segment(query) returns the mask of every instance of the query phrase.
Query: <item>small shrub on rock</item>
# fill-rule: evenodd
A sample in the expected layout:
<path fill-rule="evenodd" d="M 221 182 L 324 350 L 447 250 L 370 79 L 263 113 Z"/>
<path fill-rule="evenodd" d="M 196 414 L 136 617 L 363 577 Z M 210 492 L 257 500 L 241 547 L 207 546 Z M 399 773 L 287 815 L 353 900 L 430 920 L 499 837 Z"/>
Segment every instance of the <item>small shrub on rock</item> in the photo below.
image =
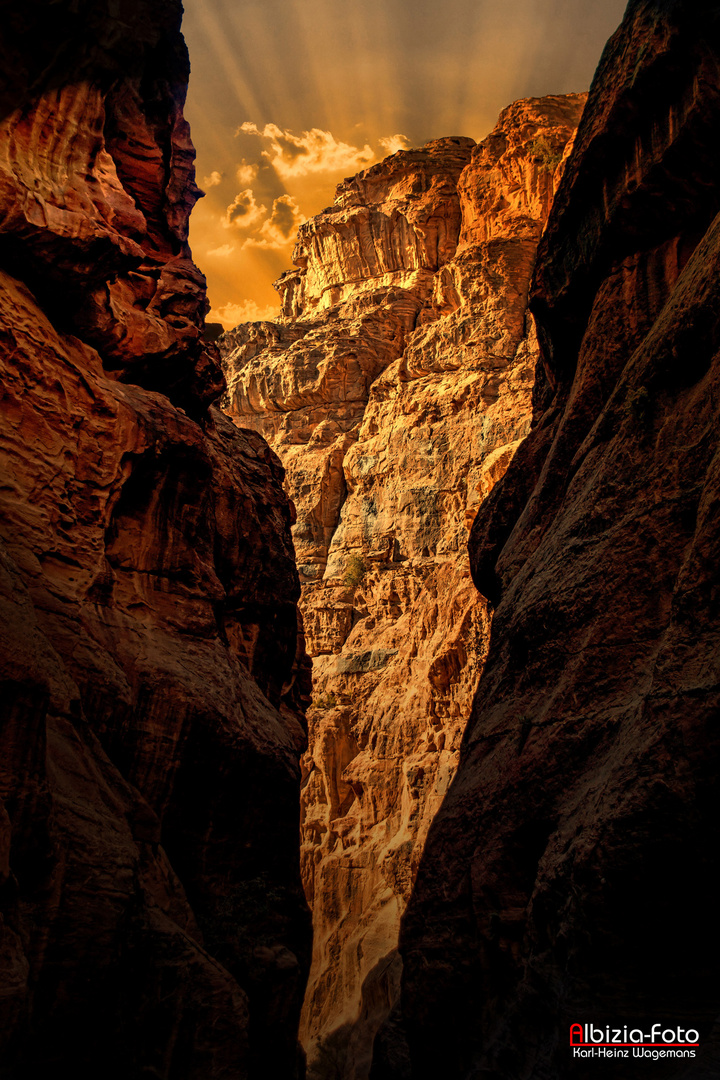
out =
<path fill-rule="evenodd" d="M 366 574 L 366 566 L 362 556 L 356 553 L 351 553 L 347 558 L 345 562 L 344 578 L 343 579 L 345 584 L 351 586 L 358 586 Z"/>
<path fill-rule="evenodd" d="M 562 152 L 553 150 L 546 137 L 540 136 L 531 143 L 529 148 L 530 154 L 535 162 L 548 171 L 554 171 L 557 166 L 562 160 Z"/>
<path fill-rule="evenodd" d="M 323 710 L 329 709 L 335 707 L 338 703 L 337 699 L 335 694 L 326 692 L 318 694 L 314 699 L 312 703 L 315 708 Z"/>

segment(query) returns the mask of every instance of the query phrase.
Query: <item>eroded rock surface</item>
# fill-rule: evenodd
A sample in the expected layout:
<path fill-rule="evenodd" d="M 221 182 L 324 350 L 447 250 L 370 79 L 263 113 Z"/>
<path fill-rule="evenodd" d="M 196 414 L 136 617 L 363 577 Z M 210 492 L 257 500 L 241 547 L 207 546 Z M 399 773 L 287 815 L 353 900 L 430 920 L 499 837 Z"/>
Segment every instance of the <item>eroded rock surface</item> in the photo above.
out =
<path fill-rule="evenodd" d="M 720 41 L 717 4 L 634 2 L 603 56 L 539 251 L 532 301 L 542 347 L 533 430 L 475 520 L 470 547 L 476 585 L 496 603 L 490 649 L 452 787 L 432 825 L 401 935 L 403 971 L 402 1010 L 415 1080 L 478 1077 L 500 1080 L 588 1075 L 588 1062 L 574 1062 L 567 1049 L 569 1024 L 589 1020 L 645 1030 L 659 1022 L 700 1030 L 702 1054 L 695 1060 L 653 1062 L 661 1075 L 709 1077 L 717 1074 L 717 1047 L 710 1036 L 720 1003 L 716 976 L 720 946 L 716 913 L 719 668 L 718 516 L 720 179 L 717 153 Z M 404 1076 L 397 1020 L 379 1041 L 373 1077 Z M 645 1076 L 646 1060 L 612 1064 L 612 1076 Z"/>
<path fill-rule="evenodd" d="M 488 607 L 471 582 L 466 550 L 468 530 L 478 506 L 502 475 L 529 426 L 536 342 L 526 307 L 532 267 L 566 147 L 577 123 L 585 97 L 579 95 L 518 102 L 504 111 L 494 132 L 477 147 L 470 139 L 442 138 L 419 150 L 401 152 L 339 186 L 335 205 L 301 227 L 295 254 L 296 268 L 278 281 L 286 318 L 281 322 L 238 326 L 221 343 L 229 390 L 225 408 L 238 423 L 264 434 L 287 468 L 287 488 L 298 511 L 294 537 L 303 587 L 302 606 L 308 650 L 314 658 L 314 697 L 303 793 L 303 874 L 314 913 L 315 947 L 302 1028 L 313 1059 L 333 1062 L 347 1079 L 368 1077 L 374 1034 L 395 1003 L 399 983 L 398 928 L 429 826 L 454 773 L 463 728 L 488 644 Z"/>
<path fill-rule="evenodd" d="M 298 1020 L 309 956 L 309 920 L 299 878 L 298 825 L 299 758 L 306 745 L 303 706 L 309 683 L 295 607 L 299 592 L 281 464 L 257 434 L 239 430 L 210 404 L 224 386 L 216 352 L 201 344 L 206 285 L 187 248 L 187 219 L 195 198 L 192 145 L 181 113 L 188 68 L 177 2 L 29 3 L 8 17 L 0 125 L 0 476 L 0 1073 L 9 1080 L 29 1079 L 62 1068 L 80 1077 L 235 1078 L 296 1075 Z"/>

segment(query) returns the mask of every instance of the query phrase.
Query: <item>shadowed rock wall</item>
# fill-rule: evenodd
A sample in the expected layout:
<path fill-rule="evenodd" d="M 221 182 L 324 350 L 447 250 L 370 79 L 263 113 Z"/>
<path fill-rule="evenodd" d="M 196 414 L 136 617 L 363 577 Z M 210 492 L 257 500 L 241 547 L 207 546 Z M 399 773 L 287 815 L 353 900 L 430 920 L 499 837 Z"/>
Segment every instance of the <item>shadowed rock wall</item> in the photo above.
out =
<path fill-rule="evenodd" d="M 309 957 L 310 927 L 299 875 L 298 830 L 299 757 L 306 745 L 303 710 L 310 686 L 295 606 L 299 593 L 281 465 L 257 433 L 239 430 L 210 405 L 224 387 L 216 351 L 202 343 L 206 285 L 187 248 L 187 222 L 195 198 L 193 150 L 182 111 L 189 61 L 179 29 L 181 6 L 172 0 L 3 5 L 3 85 L 0 94 L 0 408 L 0 1076 L 21 1080 L 64 1067 L 79 1077 L 235 1078 L 297 1075 L 296 1032 Z"/>
<path fill-rule="evenodd" d="M 648 1032 L 652 1023 L 697 1028 L 703 1045 L 699 1060 L 651 1063 L 658 1075 L 705 1077 L 718 1075 L 711 1031 L 720 1003 L 717 974 L 720 941 L 716 914 L 719 675 L 718 519 L 720 172 L 716 150 L 720 126 L 719 5 L 634 1 L 603 55 L 539 252 L 531 303 L 543 349 L 536 380 L 533 430 L 475 520 L 469 545 L 475 582 L 495 605 L 490 650 L 463 744 L 457 776 L 432 826 L 401 933 L 403 1015 L 415 1080 L 480 1077 L 491 1080 L 588 1075 L 588 1063 L 571 1059 L 567 1034 L 571 1022 L 624 1023 Z M 396 1025 L 378 1040 L 373 1078 L 407 1076 Z M 631 1060 L 610 1065 L 614 1077 L 645 1075 L 648 1062 Z"/>

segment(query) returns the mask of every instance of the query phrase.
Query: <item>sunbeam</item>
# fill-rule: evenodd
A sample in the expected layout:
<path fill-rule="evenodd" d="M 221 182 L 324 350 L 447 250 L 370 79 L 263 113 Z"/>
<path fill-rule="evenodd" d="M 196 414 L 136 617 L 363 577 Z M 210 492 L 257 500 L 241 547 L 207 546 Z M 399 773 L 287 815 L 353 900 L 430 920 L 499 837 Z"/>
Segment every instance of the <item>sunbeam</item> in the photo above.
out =
<path fill-rule="evenodd" d="M 293 238 L 265 247 L 275 200 L 286 194 L 296 200 L 300 215 L 307 218 L 331 202 L 336 183 L 369 162 L 362 152 L 368 143 L 376 161 L 388 154 L 382 142 L 400 134 L 414 147 L 446 135 L 466 135 L 479 140 L 492 128 L 501 109 L 517 98 L 586 90 L 605 41 L 621 18 L 626 0 L 509 0 L 501 6 L 488 0 L 450 0 L 442 6 L 423 0 L 367 0 L 362 4 L 341 5 L 332 0 L 252 0 L 239 6 L 231 0 L 186 0 L 184 30 L 191 56 L 192 74 L 186 112 L 192 126 L 199 181 L 208 178 L 207 196 L 193 215 L 191 237 L 194 255 L 207 276 L 214 318 L 229 324 L 239 311 L 276 311 L 278 301 L 271 284 L 273 275 L 290 265 Z M 314 154 L 312 169 L 287 170 L 262 136 L 239 130 L 245 123 L 260 132 L 273 124 L 298 154 L 311 138 L 328 146 L 326 158 Z M 247 189 L 266 215 L 255 214 L 228 236 L 227 208 Z M 329 152 L 342 143 L 358 154 Z"/>

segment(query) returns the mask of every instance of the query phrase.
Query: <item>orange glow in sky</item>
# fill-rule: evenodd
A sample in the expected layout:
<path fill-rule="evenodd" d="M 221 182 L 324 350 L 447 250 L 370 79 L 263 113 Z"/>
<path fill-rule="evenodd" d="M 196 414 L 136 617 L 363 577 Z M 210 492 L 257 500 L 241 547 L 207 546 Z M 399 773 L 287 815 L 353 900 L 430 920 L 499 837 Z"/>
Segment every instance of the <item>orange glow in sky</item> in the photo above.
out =
<path fill-rule="evenodd" d="M 500 110 L 517 98 L 586 90 L 606 40 L 620 22 L 627 0 L 442 0 L 243 0 L 185 0 L 184 33 L 189 47 L 192 70 L 186 113 L 197 150 L 197 181 L 206 193 L 193 213 L 190 239 L 194 258 L 207 277 L 212 310 L 209 318 L 230 325 L 277 315 L 280 304 L 271 283 L 290 265 L 297 224 L 332 203 L 336 183 L 404 146 L 418 146 L 433 138 L 461 134 L 480 140 L 493 128 Z"/>

